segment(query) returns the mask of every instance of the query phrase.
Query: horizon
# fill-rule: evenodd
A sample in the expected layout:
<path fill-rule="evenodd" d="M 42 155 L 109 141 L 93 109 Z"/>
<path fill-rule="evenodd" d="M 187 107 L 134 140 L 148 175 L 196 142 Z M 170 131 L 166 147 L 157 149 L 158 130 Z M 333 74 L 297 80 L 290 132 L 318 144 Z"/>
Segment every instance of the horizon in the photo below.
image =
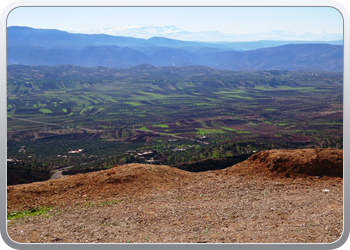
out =
<path fill-rule="evenodd" d="M 28 26 L 24 26 L 12 25 L 14 26 L 9 26 L 6 28 L 15 28 L 13 27 L 27 28 L 39 30 L 54 30 L 62 32 L 66 32 L 70 34 L 92 35 L 104 35 L 116 37 L 128 37 L 149 40 L 153 38 L 163 38 L 171 40 L 175 40 L 193 42 L 215 43 L 240 43 L 261 42 L 267 41 L 276 42 L 289 42 L 287 41 L 294 42 L 331 42 L 344 41 L 343 37 L 338 39 L 326 40 L 296 40 L 292 40 L 270 39 L 253 40 L 247 41 L 226 41 L 222 40 L 212 41 L 188 40 L 184 40 L 179 38 L 172 38 L 160 35 L 155 35 L 148 38 L 139 37 L 122 35 L 117 35 L 101 33 L 85 33 L 81 32 L 77 33 L 53 28 L 37 28 Z"/>
<path fill-rule="evenodd" d="M 117 36 L 126 36 L 147 39 L 157 36 L 173 39 L 187 41 L 214 42 L 245 42 L 267 40 L 280 41 L 297 40 L 308 41 L 324 41 L 341 40 L 343 36 L 343 21 L 340 12 L 331 7 L 19 7 L 10 12 L 7 23 L 8 27 L 15 26 L 24 26 L 39 29 L 55 29 L 71 33 L 88 34 L 103 34 Z"/>

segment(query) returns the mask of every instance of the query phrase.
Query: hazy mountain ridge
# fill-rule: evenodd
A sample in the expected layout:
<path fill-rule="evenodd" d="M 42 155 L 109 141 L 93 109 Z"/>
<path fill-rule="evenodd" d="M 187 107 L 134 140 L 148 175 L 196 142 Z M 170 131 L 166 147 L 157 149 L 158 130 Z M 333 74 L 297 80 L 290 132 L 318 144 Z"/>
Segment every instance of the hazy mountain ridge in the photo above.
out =
<path fill-rule="evenodd" d="M 233 70 L 251 69 L 274 70 L 318 69 L 339 72 L 343 70 L 343 45 L 321 44 L 320 42 L 297 44 L 286 44 L 276 41 L 268 41 L 240 43 L 220 43 L 190 42 L 158 37 L 147 39 L 128 37 L 121 37 L 106 35 L 94 35 L 76 34 L 55 30 L 43 30 L 24 27 L 9 27 L 7 37 L 7 64 L 48 65 L 73 64 L 87 67 L 102 66 L 117 68 L 126 68 L 144 64 L 150 64 L 158 67 L 173 66 L 201 65 L 220 69 Z M 243 46 L 251 48 L 259 48 L 254 50 L 242 51 Z M 274 44 L 280 45 L 276 47 L 268 47 Z M 334 41 L 335 44 L 340 41 Z"/>
<path fill-rule="evenodd" d="M 294 85 L 299 86 L 299 82 L 307 81 L 303 85 L 308 83 L 308 81 L 316 81 L 320 85 L 322 81 L 327 85 L 331 83 L 336 86 L 342 83 L 342 74 L 337 72 L 317 71 L 317 74 L 306 71 L 286 71 L 260 70 L 252 72 L 243 72 L 217 69 L 199 65 L 193 65 L 178 67 L 173 66 L 165 67 L 158 67 L 148 64 L 143 64 L 124 69 L 110 68 L 101 66 L 97 67 L 85 67 L 74 65 L 42 66 L 12 65 L 7 65 L 7 72 L 8 84 L 26 84 L 26 82 L 41 83 L 57 81 L 71 81 L 75 80 L 82 81 L 100 81 L 104 80 L 115 81 L 125 81 L 132 82 L 136 84 L 142 84 L 142 82 L 151 82 L 156 85 L 162 83 L 177 81 L 177 82 L 190 81 L 200 84 L 203 88 L 203 83 L 210 83 L 216 88 L 224 86 L 226 84 L 251 83 L 255 82 L 260 85 L 269 84 L 273 80 L 275 86 L 277 82 L 285 86 Z"/>

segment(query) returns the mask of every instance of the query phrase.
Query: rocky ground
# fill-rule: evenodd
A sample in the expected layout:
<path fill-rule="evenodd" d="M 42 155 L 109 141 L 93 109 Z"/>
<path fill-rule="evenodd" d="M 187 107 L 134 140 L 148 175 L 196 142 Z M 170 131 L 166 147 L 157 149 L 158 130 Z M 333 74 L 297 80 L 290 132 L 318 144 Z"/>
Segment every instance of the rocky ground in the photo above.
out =
<path fill-rule="evenodd" d="M 343 151 L 335 149 L 306 149 L 304 150 L 280 150 L 264 151 L 252 156 L 248 160 L 222 170 L 193 173 L 166 166 L 142 164 L 128 164 L 103 171 L 64 177 L 59 179 L 8 187 L 7 213 L 43 207 L 50 207 L 48 213 L 8 221 L 8 234 L 14 241 L 24 243 L 30 242 L 75 243 L 89 242 L 138 243 L 192 243 L 196 242 L 219 243 L 330 243 L 335 241 L 342 235 L 343 225 Z"/>

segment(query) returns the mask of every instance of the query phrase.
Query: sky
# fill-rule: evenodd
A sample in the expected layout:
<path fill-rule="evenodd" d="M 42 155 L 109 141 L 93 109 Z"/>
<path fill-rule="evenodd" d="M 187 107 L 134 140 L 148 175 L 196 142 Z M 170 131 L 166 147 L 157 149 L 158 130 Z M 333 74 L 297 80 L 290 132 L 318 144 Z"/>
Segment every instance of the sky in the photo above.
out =
<path fill-rule="evenodd" d="M 24 26 L 47 29 L 56 29 L 76 33 L 101 33 L 105 34 L 131 36 L 143 38 L 149 38 L 153 36 L 161 36 L 184 40 L 197 40 L 208 41 L 212 40 L 233 41 L 272 40 L 337 40 L 342 38 L 343 22 L 340 12 L 331 7 L 19 7 L 10 12 L 7 21 L 7 26 Z"/>

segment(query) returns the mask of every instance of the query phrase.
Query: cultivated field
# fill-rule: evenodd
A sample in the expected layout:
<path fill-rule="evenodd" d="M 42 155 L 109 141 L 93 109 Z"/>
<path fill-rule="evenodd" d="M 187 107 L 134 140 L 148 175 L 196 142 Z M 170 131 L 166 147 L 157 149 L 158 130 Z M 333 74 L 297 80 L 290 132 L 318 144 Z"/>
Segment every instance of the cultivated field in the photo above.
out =
<path fill-rule="evenodd" d="M 107 168 L 115 165 L 134 162 L 173 165 L 210 159 L 220 159 L 252 154 L 262 150 L 277 148 L 304 148 L 327 147 L 342 148 L 343 110 L 343 89 L 341 73 L 313 72 L 266 71 L 246 72 L 224 71 L 198 66 L 157 68 L 147 65 L 122 70 L 99 67 L 95 68 L 85 68 L 74 66 L 41 67 L 13 65 L 8 68 L 8 158 L 17 158 L 36 165 L 44 163 L 50 168 L 73 166 L 77 168 Z M 80 148 L 85 150 L 83 154 L 70 155 L 66 152 Z M 152 151 L 148 156 L 137 154 Z M 26 150 L 20 150 L 23 145 Z"/>

